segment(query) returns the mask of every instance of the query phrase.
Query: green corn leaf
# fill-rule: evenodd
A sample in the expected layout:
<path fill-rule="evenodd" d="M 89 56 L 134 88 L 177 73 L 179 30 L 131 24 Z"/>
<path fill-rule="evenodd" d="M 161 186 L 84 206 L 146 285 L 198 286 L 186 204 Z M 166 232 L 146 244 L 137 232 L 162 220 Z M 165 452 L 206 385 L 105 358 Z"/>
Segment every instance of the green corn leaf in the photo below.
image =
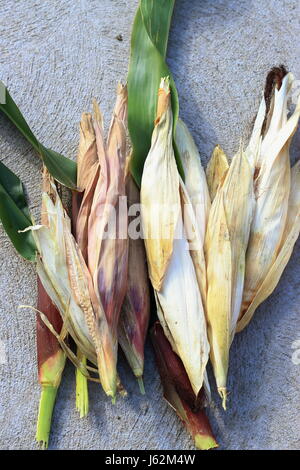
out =
<path fill-rule="evenodd" d="M 22 134 L 38 153 L 43 161 L 48 170 L 55 180 L 71 189 L 76 189 L 77 171 L 77 167 L 76 163 L 60 154 L 43 146 L 34 135 L 16 104 L 10 95 L 6 87 L 5 88 L 5 98 L 4 103 L 0 104 L 0 110 L 6 115 Z"/>
<path fill-rule="evenodd" d="M 13 200 L 17 206 L 23 213 L 31 224 L 31 218 L 23 188 L 22 184 L 19 178 L 8 168 L 0 161 L 0 182 L 4 189 Z"/>
<path fill-rule="evenodd" d="M 131 52 L 128 79 L 128 126 L 132 144 L 131 172 L 137 184 L 140 185 L 144 163 L 151 144 L 151 138 L 156 114 L 157 94 L 161 78 L 169 75 L 172 99 L 172 107 L 174 119 L 174 132 L 178 118 L 179 108 L 177 91 L 170 71 L 165 61 L 169 31 L 175 0 L 141 0 L 134 22 L 131 39 Z M 184 177 L 182 165 L 174 143 L 176 159 L 179 172 Z"/>
<path fill-rule="evenodd" d="M 6 232 L 14 246 L 21 256 L 30 261 L 35 261 L 36 257 L 36 251 L 37 249 L 34 240 L 30 231 L 22 233 L 18 231 L 23 230 L 32 224 L 32 223 L 25 196 L 22 183 L 16 175 L 7 168 L 4 164 L 0 162 L 0 219 Z"/>

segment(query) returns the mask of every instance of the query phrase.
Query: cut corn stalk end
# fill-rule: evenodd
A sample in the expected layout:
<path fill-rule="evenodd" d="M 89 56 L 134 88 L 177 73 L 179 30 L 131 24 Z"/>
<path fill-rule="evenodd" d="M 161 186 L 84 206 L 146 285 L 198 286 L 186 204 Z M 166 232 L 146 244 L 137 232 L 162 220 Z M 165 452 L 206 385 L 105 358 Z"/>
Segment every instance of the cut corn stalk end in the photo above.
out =
<path fill-rule="evenodd" d="M 57 393 L 58 387 L 52 386 L 43 385 L 42 387 L 39 408 L 38 418 L 37 422 L 36 441 L 40 443 L 43 450 L 48 448 L 49 437 L 51 426 L 52 415 Z"/>
<path fill-rule="evenodd" d="M 139 385 L 140 393 L 143 395 L 145 395 L 145 391 L 144 382 L 142 377 L 137 377 L 138 385 Z"/>
<path fill-rule="evenodd" d="M 196 434 L 194 439 L 196 448 L 199 450 L 208 450 L 219 447 L 216 441 L 213 437 L 209 436 L 204 436 L 200 434 Z"/>
<path fill-rule="evenodd" d="M 76 408 L 79 412 L 80 416 L 80 418 L 86 417 L 88 413 L 89 409 L 89 401 L 88 388 L 87 377 L 83 375 L 81 371 L 77 368 L 76 369 Z M 81 361 L 85 367 L 86 365 L 86 358 L 82 356 Z M 77 357 L 79 357 L 79 353 L 77 353 Z"/>

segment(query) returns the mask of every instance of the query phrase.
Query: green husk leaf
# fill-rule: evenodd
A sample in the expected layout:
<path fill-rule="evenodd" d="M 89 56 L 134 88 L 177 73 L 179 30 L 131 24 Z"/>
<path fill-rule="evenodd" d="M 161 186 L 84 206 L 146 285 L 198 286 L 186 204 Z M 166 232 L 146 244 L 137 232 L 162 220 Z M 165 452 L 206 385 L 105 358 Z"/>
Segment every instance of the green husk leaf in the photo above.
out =
<path fill-rule="evenodd" d="M 6 232 L 14 246 L 21 256 L 30 261 L 35 261 L 37 248 L 32 235 L 31 232 L 24 232 L 20 233 L 20 231 L 25 229 L 32 224 L 24 192 L 22 183 L 19 178 L 2 163 L 0 161 L 0 218 Z"/>
<path fill-rule="evenodd" d="M 32 222 L 29 210 L 24 192 L 22 183 L 18 177 L 7 167 L 0 161 L 0 184 L 3 186 L 5 190 L 13 200 L 17 206 L 23 213 L 30 223 Z"/>
<path fill-rule="evenodd" d="M 144 162 L 150 148 L 153 128 L 156 115 L 157 99 L 157 92 L 162 77 L 169 77 L 171 91 L 174 122 L 173 127 L 175 132 L 179 109 L 178 96 L 174 81 L 165 60 L 168 36 L 175 0 L 162 0 L 158 2 L 153 0 L 141 0 L 134 22 L 131 39 L 131 53 L 128 77 L 128 126 L 132 144 L 132 156 L 130 170 L 137 184 L 140 185 Z M 184 177 L 182 165 L 174 142 L 176 160 L 179 172 Z"/>
<path fill-rule="evenodd" d="M 5 88 L 5 103 L 0 105 L 0 109 L 10 120 L 38 153 L 52 176 L 60 183 L 72 189 L 76 189 L 77 174 L 77 166 L 75 162 L 54 151 L 43 146 L 37 139 L 31 130 L 18 107 L 10 95 L 6 87 Z"/>

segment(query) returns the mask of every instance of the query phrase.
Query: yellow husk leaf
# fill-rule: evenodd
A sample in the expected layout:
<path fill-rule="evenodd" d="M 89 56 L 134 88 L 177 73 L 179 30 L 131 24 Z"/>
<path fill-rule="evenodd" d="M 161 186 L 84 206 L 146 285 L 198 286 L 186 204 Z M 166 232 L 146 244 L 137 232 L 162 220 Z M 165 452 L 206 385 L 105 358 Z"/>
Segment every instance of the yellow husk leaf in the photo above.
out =
<path fill-rule="evenodd" d="M 77 186 L 79 191 L 84 191 L 87 187 L 88 183 L 95 171 L 98 161 L 96 145 L 96 139 L 92 119 L 92 115 L 89 113 L 83 113 L 80 124 L 80 137 L 78 153 L 77 160 Z"/>
<path fill-rule="evenodd" d="M 226 407 L 226 382 L 229 358 L 229 349 L 235 329 L 241 304 L 244 280 L 245 264 L 245 256 L 250 230 L 250 226 L 253 214 L 254 197 L 253 192 L 253 172 L 245 154 L 241 149 L 233 159 L 223 183 L 219 188 L 213 202 L 209 218 L 205 244 L 205 250 L 207 265 L 207 281 L 208 285 L 207 302 L 208 335 L 211 348 L 211 359 L 219 393 L 223 399 L 223 406 Z"/>
<path fill-rule="evenodd" d="M 213 201 L 217 192 L 218 187 L 222 182 L 226 174 L 229 167 L 227 157 L 225 153 L 221 147 L 218 144 L 214 149 L 211 156 L 206 169 L 206 173 L 207 183 L 211 200 Z"/>

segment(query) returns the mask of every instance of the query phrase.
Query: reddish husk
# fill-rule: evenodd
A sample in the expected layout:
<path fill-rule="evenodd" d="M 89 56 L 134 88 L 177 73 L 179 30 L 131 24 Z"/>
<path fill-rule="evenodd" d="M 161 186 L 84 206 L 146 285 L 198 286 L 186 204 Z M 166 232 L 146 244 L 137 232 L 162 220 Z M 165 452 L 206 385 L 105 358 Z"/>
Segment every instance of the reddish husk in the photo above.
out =
<path fill-rule="evenodd" d="M 41 319 L 39 314 L 37 316 L 36 331 L 38 371 L 38 380 L 42 387 L 37 425 L 36 440 L 41 443 L 43 448 L 47 448 L 51 426 L 52 415 L 58 388 L 60 384 L 62 374 L 65 364 L 65 355 L 55 337 Z M 57 332 L 60 333 L 62 326 L 62 319 L 59 312 L 53 304 L 42 285 L 38 277 L 38 297 L 37 308 L 40 312 L 44 313 Z M 43 212 L 43 207 L 41 219 L 42 224 L 47 224 L 47 218 Z M 48 180 L 44 172 L 44 189 L 48 184 Z"/>
<path fill-rule="evenodd" d="M 146 260 L 146 255 L 143 240 L 139 237 L 135 239 L 129 235 L 128 273 L 127 292 L 122 307 L 119 323 L 119 343 L 135 376 L 137 377 L 142 394 L 144 390 L 142 378 L 144 369 L 144 346 L 149 322 L 150 306 L 148 275 Z M 126 188 L 128 210 L 135 204 L 139 204 L 139 191 L 130 173 L 127 177 Z M 136 218 L 129 217 L 128 224 Z"/>
<path fill-rule="evenodd" d="M 179 357 L 173 351 L 169 342 L 165 336 L 162 328 L 159 322 L 155 322 L 151 332 L 151 337 L 155 352 L 157 365 L 159 370 L 164 392 L 164 398 L 176 412 L 193 438 L 196 446 L 199 450 L 207 450 L 218 447 L 218 445 L 212 432 L 210 424 L 203 408 L 204 392 L 201 395 L 200 399 L 196 399 L 183 365 Z"/>

